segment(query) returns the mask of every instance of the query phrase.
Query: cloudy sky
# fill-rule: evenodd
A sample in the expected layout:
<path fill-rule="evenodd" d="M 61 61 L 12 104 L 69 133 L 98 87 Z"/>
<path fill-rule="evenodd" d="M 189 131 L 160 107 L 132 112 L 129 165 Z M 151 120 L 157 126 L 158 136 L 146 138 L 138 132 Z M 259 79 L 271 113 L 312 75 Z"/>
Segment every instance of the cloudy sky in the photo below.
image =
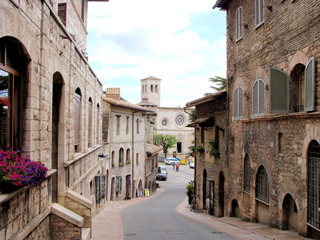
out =
<path fill-rule="evenodd" d="M 107 87 L 120 87 L 122 97 L 133 103 L 141 102 L 140 88 L 140 80 L 149 76 L 153 76 L 161 79 L 161 107 L 184 107 L 187 102 L 203 97 L 205 92 L 213 92 L 212 84 L 208 81 L 209 77 L 220 76 L 225 78 L 226 72 L 226 23 L 225 13 L 217 9 L 212 10 L 215 0 L 117 0 L 111 0 L 107 2 L 89 2 L 88 31 L 88 49 L 89 63 L 103 84 L 104 91 Z"/>

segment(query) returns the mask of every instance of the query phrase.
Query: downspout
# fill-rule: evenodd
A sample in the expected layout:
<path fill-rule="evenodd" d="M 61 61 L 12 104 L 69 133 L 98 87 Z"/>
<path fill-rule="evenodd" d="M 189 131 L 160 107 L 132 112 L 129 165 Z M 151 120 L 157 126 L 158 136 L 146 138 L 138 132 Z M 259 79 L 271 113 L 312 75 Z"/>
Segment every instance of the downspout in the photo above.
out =
<path fill-rule="evenodd" d="M 134 187 L 134 152 L 135 154 L 134 142 L 135 138 L 134 137 L 134 113 L 135 113 L 133 110 L 132 115 L 132 177 L 131 175 L 132 181 L 131 179 L 132 183 L 131 189 L 132 193 L 132 200 L 134 197 L 134 191 L 133 193 Z"/>

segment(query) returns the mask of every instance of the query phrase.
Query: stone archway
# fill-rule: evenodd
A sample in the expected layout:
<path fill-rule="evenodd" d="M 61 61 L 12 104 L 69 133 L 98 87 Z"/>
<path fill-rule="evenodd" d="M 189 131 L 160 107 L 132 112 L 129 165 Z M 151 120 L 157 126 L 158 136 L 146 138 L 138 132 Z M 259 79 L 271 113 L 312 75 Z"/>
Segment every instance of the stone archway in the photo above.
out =
<path fill-rule="evenodd" d="M 240 218 L 241 217 L 240 212 L 240 210 L 238 202 L 236 199 L 233 199 L 231 203 L 231 208 L 230 217 L 236 217 Z"/>
<path fill-rule="evenodd" d="M 297 231 L 298 227 L 298 212 L 296 204 L 293 198 L 290 194 L 286 194 L 283 201 L 282 206 L 282 215 L 283 213 L 282 222 L 282 229 L 284 230 L 288 230 Z"/>

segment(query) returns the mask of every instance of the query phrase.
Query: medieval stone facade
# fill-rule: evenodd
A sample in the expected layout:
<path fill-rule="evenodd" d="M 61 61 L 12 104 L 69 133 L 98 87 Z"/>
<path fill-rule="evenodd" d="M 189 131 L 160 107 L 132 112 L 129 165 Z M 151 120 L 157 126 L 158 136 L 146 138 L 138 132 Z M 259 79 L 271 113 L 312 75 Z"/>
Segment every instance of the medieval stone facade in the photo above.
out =
<path fill-rule="evenodd" d="M 14 149 L 21 149 L 22 154 L 28 154 L 33 161 L 41 161 L 49 170 L 46 180 L 39 186 L 25 187 L 9 194 L 0 194 L 0 239 L 77 239 L 91 235 L 91 220 L 105 195 L 102 177 L 106 173 L 107 159 L 99 157 L 104 151 L 101 132 L 102 120 L 102 85 L 88 64 L 85 53 L 87 29 L 87 1 L 25 0 L 3 0 L 0 4 L 0 43 L 1 109 L 1 147 L 8 145 Z"/>
<path fill-rule="evenodd" d="M 319 237 L 320 227 L 320 217 L 318 211 L 320 204 L 319 185 L 320 147 L 319 111 L 320 107 L 319 94 L 320 48 L 320 2 L 316 0 L 305 1 L 301 0 L 284 0 L 280 1 L 258 0 L 217 0 L 214 7 L 227 11 L 227 124 L 224 139 L 227 157 L 223 160 L 225 166 L 222 170 L 211 166 L 212 175 L 197 170 L 197 184 L 200 197 L 199 204 L 204 201 L 203 196 L 206 178 L 213 178 L 214 208 L 213 214 L 217 216 L 239 216 L 246 220 L 263 223 L 273 227 L 293 230 L 304 236 Z"/>

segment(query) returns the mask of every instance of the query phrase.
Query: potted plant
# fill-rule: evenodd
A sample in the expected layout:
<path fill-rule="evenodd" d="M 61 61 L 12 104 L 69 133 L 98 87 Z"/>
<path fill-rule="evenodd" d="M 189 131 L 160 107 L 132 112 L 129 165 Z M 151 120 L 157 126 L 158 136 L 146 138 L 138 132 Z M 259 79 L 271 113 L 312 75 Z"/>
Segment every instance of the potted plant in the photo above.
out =
<path fill-rule="evenodd" d="M 186 189 L 187 189 L 186 193 L 188 197 L 188 203 L 191 204 L 194 193 L 194 187 L 193 182 L 191 182 L 187 185 Z"/>
<path fill-rule="evenodd" d="M 0 150 L 0 192 L 11 192 L 16 190 L 21 187 L 30 185 L 34 184 L 39 185 L 45 180 L 48 169 L 40 162 L 31 161 L 28 156 L 20 157 L 20 151 L 14 151 L 10 148 L 8 146 L 6 150 Z"/>

